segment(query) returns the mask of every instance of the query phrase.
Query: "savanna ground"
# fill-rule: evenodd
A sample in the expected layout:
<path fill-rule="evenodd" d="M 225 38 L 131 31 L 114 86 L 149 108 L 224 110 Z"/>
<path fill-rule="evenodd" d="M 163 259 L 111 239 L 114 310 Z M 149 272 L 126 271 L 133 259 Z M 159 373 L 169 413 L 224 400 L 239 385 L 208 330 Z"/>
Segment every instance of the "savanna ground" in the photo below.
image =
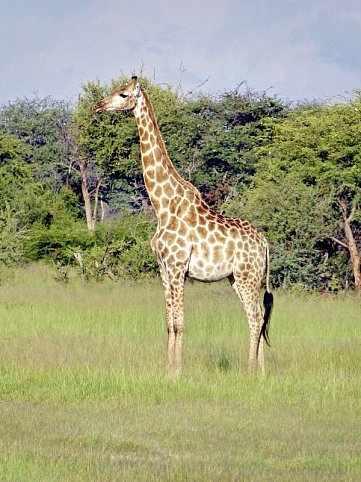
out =
<path fill-rule="evenodd" d="M 227 283 L 205 285 L 188 283 L 186 291 L 186 323 L 183 376 L 177 383 L 164 377 L 166 334 L 164 319 L 163 291 L 159 282 L 117 282 L 90 283 L 72 280 L 66 285 L 55 280 L 54 273 L 45 267 L 34 266 L 19 271 L 0 287 L 0 479 L 6 481 L 232 481 L 314 480 L 361 481 L 361 302 L 352 295 L 306 297 L 277 293 L 271 328 L 272 349 L 265 349 L 267 377 L 263 379 L 247 376 L 248 335 L 245 315 Z"/>

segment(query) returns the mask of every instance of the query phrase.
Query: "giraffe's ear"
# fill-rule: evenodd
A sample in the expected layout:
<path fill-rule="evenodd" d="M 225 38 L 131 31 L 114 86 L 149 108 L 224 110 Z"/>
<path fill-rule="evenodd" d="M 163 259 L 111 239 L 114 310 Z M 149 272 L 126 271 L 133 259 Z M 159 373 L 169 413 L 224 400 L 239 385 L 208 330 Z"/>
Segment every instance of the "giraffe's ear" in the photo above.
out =
<path fill-rule="evenodd" d="M 135 88 L 135 95 L 136 97 L 140 97 L 141 93 L 141 89 L 140 84 L 141 83 L 137 82 Z"/>

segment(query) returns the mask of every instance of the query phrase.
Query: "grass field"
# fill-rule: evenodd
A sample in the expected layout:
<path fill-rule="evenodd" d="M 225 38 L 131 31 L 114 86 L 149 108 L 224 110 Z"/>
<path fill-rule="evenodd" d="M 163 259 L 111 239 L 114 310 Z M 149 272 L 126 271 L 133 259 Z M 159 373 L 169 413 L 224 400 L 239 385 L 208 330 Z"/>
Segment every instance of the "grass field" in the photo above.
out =
<path fill-rule="evenodd" d="M 248 336 L 244 311 L 226 283 L 206 285 L 188 283 L 186 289 L 186 328 L 184 340 L 184 362 L 182 379 L 176 382 L 165 378 L 165 354 L 166 338 L 162 288 L 159 282 L 84 283 L 78 280 L 65 285 L 58 283 L 48 268 L 36 266 L 19 271 L 0 290 L 0 481 L 7 481 L 303 481 L 360 481 L 361 475 L 361 301 L 352 296 L 307 298 L 275 293 L 276 303 L 270 331 L 272 348 L 265 351 L 267 376 L 263 379 L 247 376 Z"/>

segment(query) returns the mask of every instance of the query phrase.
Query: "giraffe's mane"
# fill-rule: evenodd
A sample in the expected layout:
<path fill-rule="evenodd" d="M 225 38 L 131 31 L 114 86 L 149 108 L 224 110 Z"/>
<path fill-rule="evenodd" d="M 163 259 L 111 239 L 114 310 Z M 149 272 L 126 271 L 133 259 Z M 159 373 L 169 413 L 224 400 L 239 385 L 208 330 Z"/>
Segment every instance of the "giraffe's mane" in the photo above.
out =
<path fill-rule="evenodd" d="M 159 129 L 156 117 L 155 116 L 151 102 L 147 93 L 142 87 L 141 89 L 142 93 L 144 97 L 148 110 L 151 119 L 153 123 L 155 129 L 155 133 L 158 143 L 159 147 L 164 158 L 168 166 L 177 180 L 179 182 L 185 187 L 193 191 L 197 197 L 201 199 L 201 195 L 198 189 L 185 179 L 178 173 L 168 155 L 165 144 Z"/>

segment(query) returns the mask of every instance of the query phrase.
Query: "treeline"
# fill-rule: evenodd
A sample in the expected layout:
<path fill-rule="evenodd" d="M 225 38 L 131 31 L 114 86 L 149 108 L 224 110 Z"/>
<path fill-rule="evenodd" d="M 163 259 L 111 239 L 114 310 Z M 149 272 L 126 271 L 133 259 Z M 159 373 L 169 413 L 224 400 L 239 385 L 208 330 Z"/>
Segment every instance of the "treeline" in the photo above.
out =
<path fill-rule="evenodd" d="M 271 281 L 273 286 L 300 290 L 319 289 L 331 291 L 354 287 L 361 292 L 361 92 L 355 92 L 351 98 L 333 104 L 318 102 L 292 105 L 266 93 L 252 91 L 245 85 L 217 95 L 180 96 L 174 89 L 161 87 L 146 79 L 140 79 L 150 96 L 169 155 L 182 176 L 198 187 L 207 202 L 226 214 L 247 218 L 265 233 L 271 244 Z M 157 265 L 148 245 L 156 224 L 142 180 L 138 135 L 132 114 L 116 113 L 93 117 L 92 108 L 106 93 L 125 79 L 118 79 L 108 86 L 93 81 L 84 85 L 76 106 L 49 98 L 18 99 L 0 107 L 0 264 L 2 269 L 29 261 L 46 260 L 54 263 L 63 280 L 74 267 L 85 277 L 112 278 L 150 276 L 157 274 Z"/>

